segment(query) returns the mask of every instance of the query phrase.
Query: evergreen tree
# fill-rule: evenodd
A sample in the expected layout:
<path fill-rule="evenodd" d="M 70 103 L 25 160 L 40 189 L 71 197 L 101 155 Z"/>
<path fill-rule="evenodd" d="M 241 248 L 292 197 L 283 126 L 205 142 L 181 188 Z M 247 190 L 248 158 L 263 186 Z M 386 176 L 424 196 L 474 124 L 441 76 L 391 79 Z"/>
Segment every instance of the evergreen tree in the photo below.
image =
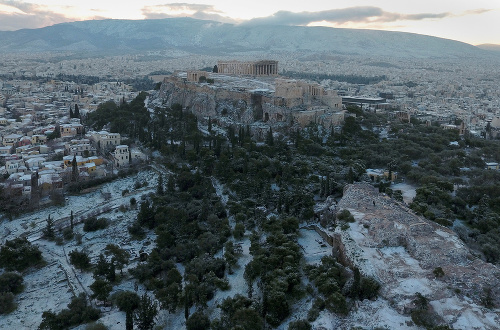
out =
<path fill-rule="evenodd" d="M 80 115 L 79 108 L 78 104 L 75 104 L 74 118 L 80 118 Z"/>
<path fill-rule="evenodd" d="M 137 323 L 138 330 L 152 330 L 156 322 L 155 319 L 158 312 L 157 303 L 151 300 L 147 294 L 143 294 L 140 300 L 139 308 L 135 312 L 135 319 Z"/>
<path fill-rule="evenodd" d="M 108 297 L 110 292 L 112 291 L 112 285 L 107 281 L 102 279 L 98 279 L 88 287 L 94 292 L 91 296 L 92 298 L 100 300 L 106 303 Z"/>
<path fill-rule="evenodd" d="M 114 244 L 108 244 L 105 248 L 105 254 L 108 255 L 113 255 L 114 264 L 115 262 L 117 267 L 120 269 L 121 275 L 123 267 L 129 263 L 130 254 L 125 250 L 121 248 Z"/>
<path fill-rule="evenodd" d="M 106 260 L 103 254 L 100 254 L 96 266 L 95 264 L 94 274 L 94 278 L 100 278 L 106 276 L 109 272 L 109 264 Z"/>
<path fill-rule="evenodd" d="M 55 232 L 53 226 L 53 221 L 49 215 L 46 222 L 47 222 L 45 229 L 43 230 L 44 238 L 48 239 L 49 240 L 53 240 L 55 237 Z"/>
<path fill-rule="evenodd" d="M 70 111 L 69 115 L 70 113 L 70 118 L 74 118 L 74 114 L 71 105 L 70 107 Z"/>
<path fill-rule="evenodd" d="M 73 210 L 71 210 L 70 217 L 70 227 L 72 231 L 74 227 L 74 219 Z"/>
<path fill-rule="evenodd" d="M 106 275 L 107 280 L 112 283 L 115 282 L 116 279 L 115 260 L 113 257 L 111 261 L 109 264 L 108 272 Z"/>
<path fill-rule="evenodd" d="M 162 174 L 160 174 L 158 180 L 157 191 L 157 195 L 161 196 L 164 195 L 163 178 Z"/>
<path fill-rule="evenodd" d="M 274 146 L 274 139 L 273 135 L 272 128 L 270 127 L 267 135 L 266 142 L 269 146 Z"/>
<path fill-rule="evenodd" d="M 218 73 L 218 66 L 216 65 L 214 65 L 212 73 L 213 72 L 214 73 Z"/>
<path fill-rule="evenodd" d="M 72 172 L 71 181 L 74 182 L 78 181 L 78 168 L 76 159 L 76 155 L 75 155 L 72 161 Z"/>

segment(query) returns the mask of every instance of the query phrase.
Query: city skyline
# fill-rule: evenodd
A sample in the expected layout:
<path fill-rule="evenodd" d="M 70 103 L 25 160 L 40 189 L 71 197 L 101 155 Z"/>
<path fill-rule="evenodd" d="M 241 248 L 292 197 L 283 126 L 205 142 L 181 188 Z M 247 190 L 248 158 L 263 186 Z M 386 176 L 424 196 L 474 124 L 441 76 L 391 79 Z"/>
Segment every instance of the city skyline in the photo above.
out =
<path fill-rule="evenodd" d="M 475 45 L 482 44 L 500 44 L 500 36 L 495 28 L 500 20 L 500 4 L 494 0 L 479 0 L 474 2 L 445 0 L 439 2 L 424 0 L 417 4 L 391 0 L 372 1 L 364 0 L 338 1 L 334 3 L 318 0 L 294 4 L 280 0 L 271 3 L 258 0 L 249 5 L 221 0 L 199 1 L 195 3 L 166 3 L 160 0 L 146 0 L 139 3 L 118 6 L 114 3 L 91 0 L 85 2 L 73 0 L 62 1 L 58 0 L 34 0 L 30 1 L 0 0 L 0 31 L 8 31 L 26 28 L 38 28 L 65 22 L 98 19 L 156 19 L 174 17 L 191 17 L 235 24 L 250 25 L 268 24 L 277 25 L 326 26 L 340 28 L 370 29 L 407 32 L 433 36 L 460 41 Z"/>

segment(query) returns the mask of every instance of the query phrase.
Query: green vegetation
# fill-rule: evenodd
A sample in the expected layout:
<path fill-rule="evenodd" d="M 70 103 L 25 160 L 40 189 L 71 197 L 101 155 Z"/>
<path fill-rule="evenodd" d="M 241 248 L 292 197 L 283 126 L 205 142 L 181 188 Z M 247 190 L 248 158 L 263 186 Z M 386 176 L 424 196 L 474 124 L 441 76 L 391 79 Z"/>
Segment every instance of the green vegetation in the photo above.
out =
<path fill-rule="evenodd" d="M 285 76 L 296 79 L 302 79 L 311 80 L 315 81 L 320 82 L 327 79 L 341 82 L 345 82 L 355 84 L 375 84 L 381 81 L 386 80 L 386 76 L 375 76 L 371 77 L 355 75 L 337 75 L 314 73 L 307 73 L 301 72 L 287 71 L 282 74 Z"/>
<path fill-rule="evenodd" d="M 74 250 L 68 253 L 70 259 L 70 263 L 77 268 L 83 270 L 89 270 L 91 266 L 90 259 L 87 253 L 83 251 L 80 251 Z"/>
<path fill-rule="evenodd" d="M 348 107 L 349 115 L 341 128 L 328 130 L 313 124 L 301 129 L 295 127 L 287 133 L 269 130 L 263 143 L 255 143 L 249 126 L 230 125 L 222 135 L 216 121 L 209 118 L 208 133 L 202 133 L 198 128 L 197 118 L 177 104 L 150 112 L 144 107 L 145 93 L 141 93 L 134 101 L 118 105 L 108 101 L 86 117 L 86 123 L 99 131 L 104 125 L 156 151 L 162 156 L 160 162 L 169 172 L 159 176 L 155 192 L 131 203 L 139 212 L 128 230 L 134 239 L 141 239 L 154 232 L 154 244 L 150 253 L 141 255 L 141 262 L 129 272 L 157 298 L 158 306 L 145 294 L 141 299 L 132 291 L 109 297 L 113 282 L 117 282 L 115 267 L 122 271 L 131 257 L 116 245 L 108 245 L 93 269 L 95 281 L 91 286 L 93 298 L 103 301 L 112 300 L 127 315 L 126 328 L 151 328 L 159 307 L 173 313 L 184 311 L 187 329 L 260 329 L 266 324 L 276 328 L 289 320 L 293 304 L 307 296 L 315 299 L 306 319 L 289 322 L 289 329 L 308 329 L 323 309 L 341 315 L 348 314 L 355 301 L 377 297 L 380 286 L 374 279 L 360 275 L 358 268 L 348 269 L 326 256 L 319 265 L 305 266 L 301 249 L 297 241 L 299 224 L 315 221 L 313 207 L 317 200 L 342 196 L 344 184 L 370 180 L 365 174 L 367 168 L 384 168 L 418 186 L 416 197 L 410 207 L 417 213 L 444 226 L 456 225 L 461 238 L 491 262 L 500 262 L 500 172 L 484 170 L 484 159 L 500 162 L 500 146 L 497 141 L 488 141 L 467 137 L 461 139 L 456 132 L 425 125 L 416 120 L 409 124 L 387 123 L 387 116 L 370 113 L 356 107 Z M 244 277 L 248 285 L 246 294 L 226 298 L 220 305 L 220 317 L 210 321 L 205 308 L 218 291 L 229 289 L 228 275 L 237 270 L 241 251 L 240 242 L 250 239 L 251 260 L 244 268 Z M 415 325 L 438 326 L 440 322 L 421 295 L 417 294 L 411 314 Z M 334 219 L 323 219 L 321 225 L 334 225 L 338 219 L 343 230 L 356 220 L 348 210 L 341 210 Z M 76 250 L 69 253 L 71 263 L 81 269 L 90 270 L 92 266 L 87 254 Z M 374 178 L 372 185 L 401 202 L 403 193 L 391 190 L 391 181 Z M 106 228 L 106 219 L 89 218 L 85 222 L 84 231 L 92 231 Z M 388 128 L 388 137 L 381 139 L 377 131 Z M 444 272 L 439 266 L 433 272 L 436 277 L 445 276 Z M 221 189 L 228 198 L 226 205 L 220 198 Z M 492 301 L 484 292 L 484 306 Z M 308 276 L 310 285 L 304 285 L 304 274 Z M 82 188 L 73 183 L 75 193 Z M 49 321 L 58 316 L 46 314 Z M 459 147 L 449 144 L 459 140 Z M 136 181 L 136 189 L 144 184 Z"/>
<path fill-rule="evenodd" d="M 32 245 L 26 238 L 17 238 L 13 240 L 7 240 L 4 245 L 0 249 L 0 268 L 4 268 L 9 271 L 15 271 L 22 272 L 28 268 L 42 264 L 43 260 L 41 251 L 37 247 Z"/>
<path fill-rule="evenodd" d="M 84 225 L 83 230 L 86 232 L 90 232 L 100 230 L 107 228 L 109 224 L 109 220 L 105 218 L 104 218 L 91 217 L 85 220 L 84 221 Z"/>
<path fill-rule="evenodd" d="M 78 296 L 72 298 L 71 302 L 68 304 L 68 308 L 63 310 L 57 314 L 51 311 L 44 311 L 42 315 L 42 321 L 38 329 L 42 330 L 69 329 L 78 325 L 95 321 L 100 317 L 100 311 L 89 306 L 85 294 L 82 293 Z"/>

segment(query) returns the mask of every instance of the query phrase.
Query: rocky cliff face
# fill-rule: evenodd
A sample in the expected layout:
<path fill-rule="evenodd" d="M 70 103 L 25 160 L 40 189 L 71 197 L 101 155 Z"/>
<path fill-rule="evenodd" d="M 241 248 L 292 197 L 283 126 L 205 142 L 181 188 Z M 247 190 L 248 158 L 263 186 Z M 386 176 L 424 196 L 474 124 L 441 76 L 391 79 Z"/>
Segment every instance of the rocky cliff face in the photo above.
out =
<path fill-rule="evenodd" d="M 500 270 L 495 266 L 485 262 L 473 255 L 453 231 L 416 215 L 407 207 L 381 194 L 368 184 L 354 184 L 346 187 L 344 196 L 337 206 L 337 210 L 348 209 L 357 221 L 346 230 L 336 229 L 331 235 L 340 260 L 359 268 L 362 273 L 376 278 L 382 285 L 381 291 L 382 301 L 387 300 L 388 305 L 374 309 L 376 304 L 362 304 L 359 310 L 351 316 L 351 324 L 362 324 L 369 320 L 367 313 L 376 319 L 384 308 L 391 310 L 395 318 L 402 317 L 399 322 L 403 328 L 408 326 L 408 321 L 401 323 L 409 314 L 417 292 L 428 299 L 430 306 L 437 318 L 456 329 L 497 329 L 500 322 L 500 309 L 488 309 L 482 306 L 489 291 L 494 306 L 500 306 Z M 440 268 L 444 273 L 435 271 Z"/>

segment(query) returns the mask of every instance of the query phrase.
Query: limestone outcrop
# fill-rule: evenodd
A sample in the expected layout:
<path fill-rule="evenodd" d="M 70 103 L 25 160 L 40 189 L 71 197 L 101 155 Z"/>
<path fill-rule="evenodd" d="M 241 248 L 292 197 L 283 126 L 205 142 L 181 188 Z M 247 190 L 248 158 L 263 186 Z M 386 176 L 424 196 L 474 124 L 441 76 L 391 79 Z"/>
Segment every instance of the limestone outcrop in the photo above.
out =
<path fill-rule="evenodd" d="M 380 193 L 369 184 L 355 184 L 346 186 L 343 197 L 336 207 L 338 211 L 345 209 L 349 210 L 356 220 L 347 230 L 338 227 L 330 234 L 340 261 L 359 268 L 361 272 L 377 279 L 381 284 L 381 294 L 400 315 L 408 315 L 408 309 L 417 292 L 426 297 L 436 313 L 449 325 L 459 329 L 466 328 L 497 329 L 500 322 L 500 310 L 483 308 L 485 296 L 489 293 L 494 305 L 500 307 L 500 270 L 497 266 L 487 263 L 474 255 L 452 230 L 416 215 L 406 206 Z M 442 273 L 436 270 L 441 269 Z"/>

